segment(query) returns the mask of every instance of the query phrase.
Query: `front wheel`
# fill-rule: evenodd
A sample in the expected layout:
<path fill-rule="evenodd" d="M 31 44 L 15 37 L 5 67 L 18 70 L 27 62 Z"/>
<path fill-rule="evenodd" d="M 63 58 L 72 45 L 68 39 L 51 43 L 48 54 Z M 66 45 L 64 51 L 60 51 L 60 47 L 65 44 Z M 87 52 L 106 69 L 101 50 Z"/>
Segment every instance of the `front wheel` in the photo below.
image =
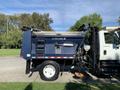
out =
<path fill-rule="evenodd" d="M 41 77 L 42 80 L 51 81 L 56 80 L 58 78 L 60 70 L 60 68 L 59 64 L 54 61 L 46 61 L 42 63 L 40 68 L 39 73 Z"/>

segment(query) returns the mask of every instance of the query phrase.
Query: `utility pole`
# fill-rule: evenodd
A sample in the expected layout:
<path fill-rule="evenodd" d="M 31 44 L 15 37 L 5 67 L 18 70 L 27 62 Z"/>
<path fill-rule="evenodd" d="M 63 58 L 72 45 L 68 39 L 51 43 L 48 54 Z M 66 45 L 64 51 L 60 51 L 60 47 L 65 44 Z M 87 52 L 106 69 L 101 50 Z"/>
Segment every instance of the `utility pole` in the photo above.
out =
<path fill-rule="evenodd" d="M 8 37 L 8 15 L 6 15 L 6 27 L 5 36 L 7 40 Z M 5 47 L 7 47 L 7 43 L 5 43 Z"/>
<path fill-rule="evenodd" d="M 8 30 L 9 20 L 9 16 L 7 16 L 7 29 L 6 33 L 8 34 Z"/>

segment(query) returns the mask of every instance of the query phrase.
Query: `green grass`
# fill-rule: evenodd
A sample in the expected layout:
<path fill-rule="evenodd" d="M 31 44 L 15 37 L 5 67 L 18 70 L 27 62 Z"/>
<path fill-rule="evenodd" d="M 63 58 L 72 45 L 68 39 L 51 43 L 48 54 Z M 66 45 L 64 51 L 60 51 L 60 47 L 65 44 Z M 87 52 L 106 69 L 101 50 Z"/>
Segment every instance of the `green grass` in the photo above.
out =
<path fill-rule="evenodd" d="M 120 84 L 103 84 L 99 83 L 95 84 L 87 84 L 89 85 L 83 84 L 69 83 L 0 83 L 0 90 L 120 90 Z"/>
<path fill-rule="evenodd" d="M 0 56 L 19 56 L 20 54 L 20 49 L 0 49 Z"/>

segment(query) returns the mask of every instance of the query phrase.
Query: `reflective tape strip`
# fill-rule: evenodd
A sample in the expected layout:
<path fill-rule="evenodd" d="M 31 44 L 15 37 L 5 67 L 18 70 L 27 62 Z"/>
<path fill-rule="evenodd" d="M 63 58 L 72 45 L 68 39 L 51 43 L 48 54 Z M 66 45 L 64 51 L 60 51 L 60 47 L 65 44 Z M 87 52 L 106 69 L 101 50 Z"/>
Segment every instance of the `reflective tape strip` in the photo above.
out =
<path fill-rule="evenodd" d="M 48 57 L 44 57 L 47 59 L 48 59 Z"/>
<path fill-rule="evenodd" d="M 56 57 L 48 57 L 54 59 Z"/>
<path fill-rule="evenodd" d="M 37 57 L 32 57 L 34 59 Z"/>
<path fill-rule="evenodd" d="M 48 59 L 73 59 L 75 57 L 62 57 L 58 56 L 54 57 L 55 56 L 46 57 L 48 56 L 42 57 L 43 56 L 39 57 L 41 56 L 38 57 L 36 58 L 42 58 L 45 59 L 43 58 Z M 35 58 L 37 57 L 34 57 L 31 58 Z"/>
<path fill-rule="evenodd" d="M 45 58 L 43 57 L 36 57 L 39 58 Z"/>
<path fill-rule="evenodd" d="M 64 57 L 62 58 L 67 59 L 69 57 Z"/>
<path fill-rule="evenodd" d="M 59 59 L 63 57 L 55 57 Z"/>
<path fill-rule="evenodd" d="M 73 57 L 68 57 L 71 59 L 73 59 Z"/>

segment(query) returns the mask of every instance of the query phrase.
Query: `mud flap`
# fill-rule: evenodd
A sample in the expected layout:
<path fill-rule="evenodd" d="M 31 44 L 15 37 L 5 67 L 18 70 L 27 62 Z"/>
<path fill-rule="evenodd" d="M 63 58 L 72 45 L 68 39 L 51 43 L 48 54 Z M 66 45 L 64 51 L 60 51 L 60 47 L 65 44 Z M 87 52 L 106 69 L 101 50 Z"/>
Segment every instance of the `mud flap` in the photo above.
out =
<path fill-rule="evenodd" d="M 31 64 L 30 60 L 27 60 L 26 63 L 26 72 L 24 73 L 29 74 L 30 72 L 30 64 Z"/>

